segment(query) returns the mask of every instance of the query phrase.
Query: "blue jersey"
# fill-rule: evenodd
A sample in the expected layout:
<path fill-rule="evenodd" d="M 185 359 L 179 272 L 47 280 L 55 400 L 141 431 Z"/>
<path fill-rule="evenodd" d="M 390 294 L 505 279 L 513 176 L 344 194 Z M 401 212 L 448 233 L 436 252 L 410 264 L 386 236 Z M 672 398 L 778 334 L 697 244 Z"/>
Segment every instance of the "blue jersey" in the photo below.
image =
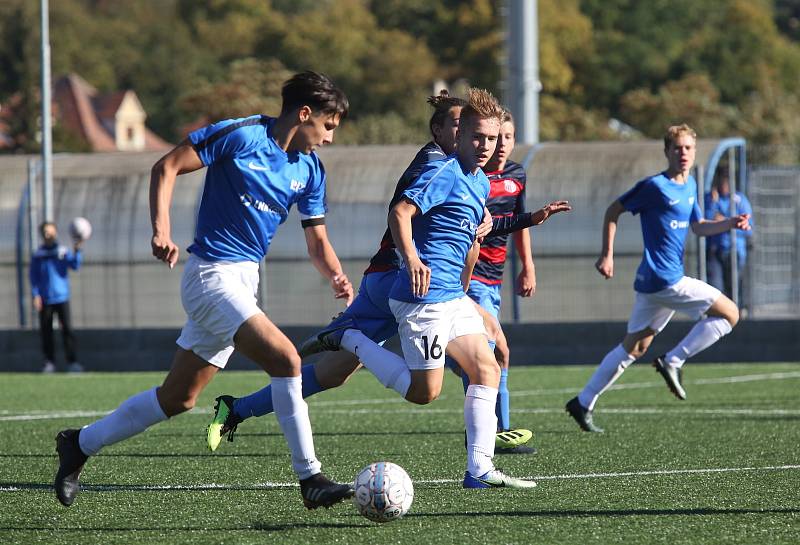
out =
<path fill-rule="evenodd" d="M 315 153 L 287 152 L 278 146 L 272 136 L 273 118 L 257 115 L 246 118 L 225 120 L 190 133 L 189 138 L 204 165 L 208 166 L 202 198 L 198 214 L 195 238 L 188 251 L 208 261 L 247 261 L 260 262 L 266 254 L 278 226 L 285 221 L 292 205 L 296 203 L 302 220 L 323 218 L 326 211 L 324 168 Z"/>
<path fill-rule="evenodd" d="M 696 201 L 697 188 L 695 179 L 690 175 L 683 185 L 670 180 L 664 172 L 638 182 L 635 186 L 618 199 L 628 212 L 640 215 L 644 249 L 643 259 L 637 271 L 634 290 L 644 293 L 653 293 L 669 287 L 679 281 L 684 276 L 683 258 L 686 235 L 691 224 L 699 221 L 702 217 Z"/>
<path fill-rule="evenodd" d="M 446 155 L 440 146 L 432 141 L 421 148 L 413 160 L 404 172 L 398 182 L 388 207 L 390 211 L 403 197 L 403 193 L 422 171 L 427 163 L 435 160 L 444 159 Z M 376 272 L 382 272 L 399 269 L 400 259 L 397 253 L 391 231 L 387 228 L 381 240 L 379 250 L 371 259 L 365 274 Z"/>
<path fill-rule="evenodd" d="M 746 196 L 738 191 L 734 195 L 735 211 L 736 214 L 751 214 L 750 222 L 751 230 L 741 230 L 737 231 L 736 243 L 737 245 L 737 254 L 741 257 L 746 256 L 746 249 L 747 239 L 751 237 L 753 232 L 752 229 L 753 225 L 752 208 Z M 719 195 L 716 201 L 711 198 L 711 194 L 707 193 L 705 197 L 705 218 L 711 220 L 715 219 L 718 214 L 723 216 L 728 217 L 730 213 L 730 194 L 726 195 Z M 731 245 L 731 238 L 729 232 L 724 232 L 719 234 L 707 237 L 707 245 L 708 249 L 718 248 L 724 251 L 730 251 Z"/>
<path fill-rule="evenodd" d="M 405 302 L 420 303 L 444 302 L 464 296 L 464 292 L 460 278 L 468 251 L 474 240 L 477 227 L 483 219 L 485 202 L 489 194 L 489 181 L 481 169 L 474 173 L 463 170 L 455 155 L 427 164 L 417 179 L 403 192 L 403 196 L 413 202 L 421 212 L 412 219 L 413 240 L 420 260 L 431 269 L 430 291 L 423 297 L 415 297 L 412 292 L 409 279 L 405 270 L 400 272 L 390 294 L 391 298 Z"/>
<path fill-rule="evenodd" d="M 51 246 L 42 245 L 38 248 L 31 258 L 29 277 L 33 297 L 41 296 L 43 304 L 49 305 L 62 303 L 69 300 L 70 292 L 68 277 L 68 267 L 78 271 L 82 261 L 82 252 L 79 250 L 73 253 L 66 246 L 55 244 Z"/>

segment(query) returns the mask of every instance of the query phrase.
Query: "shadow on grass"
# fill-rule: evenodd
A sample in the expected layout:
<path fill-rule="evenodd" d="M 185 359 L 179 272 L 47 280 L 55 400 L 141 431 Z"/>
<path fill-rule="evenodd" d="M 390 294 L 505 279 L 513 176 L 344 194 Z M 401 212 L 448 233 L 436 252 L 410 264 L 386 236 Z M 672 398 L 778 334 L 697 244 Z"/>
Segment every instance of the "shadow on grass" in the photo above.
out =
<path fill-rule="evenodd" d="M 694 508 L 696 509 L 632 509 L 610 510 L 579 510 L 523 511 L 477 512 L 408 513 L 405 518 L 474 517 L 494 517 L 498 516 L 521 517 L 618 517 L 641 516 L 707 516 L 753 514 L 800 514 L 800 508 L 740 509 Z"/>
<path fill-rule="evenodd" d="M 224 454 L 207 452 L 209 453 L 103 453 L 100 457 L 107 458 L 179 458 L 183 459 L 188 458 L 254 458 L 277 457 L 285 457 L 284 453 L 268 453 L 270 452 L 256 453 Z M 31 458 L 29 459 L 39 458 L 44 459 L 57 458 L 57 454 L 13 454 L 5 453 L 0 455 L 0 459 L 7 458 Z"/>
<path fill-rule="evenodd" d="M 269 524 L 258 522 L 249 525 L 235 526 L 216 526 L 212 528 L 156 526 L 148 527 L 135 526 L 127 527 L 109 527 L 97 526 L 67 527 L 56 525 L 49 527 L 6 527 L 0 526 L 0 531 L 15 531 L 28 532 L 35 531 L 50 532 L 55 531 L 74 534 L 87 533 L 95 534 L 99 532 L 162 532 L 166 533 L 175 532 L 186 533 L 223 532 L 245 532 L 249 531 L 260 532 L 275 532 L 299 530 L 342 529 L 363 528 L 372 524 L 368 523 L 357 524 L 341 523 L 329 523 L 323 522 L 317 523 L 299 522 L 280 524 Z"/>
<path fill-rule="evenodd" d="M 117 484 L 96 483 L 92 484 L 81 484 L 81 492 L 176 492 L 215 491 L 225 492 L 234 491 L 256 491 L 283 490 L 298 487 L 294 484 L 272 484 L 268 483 L 252 485 L 244 485 L 228 484 L 224 485 L 210 484 L 166 484 L 162 485 L 156 484 Z M 53 485 L 48 483 L 18 482 L 0 482 L 0 490 L 10 491 L 19 490 L 53 490 Z"/>

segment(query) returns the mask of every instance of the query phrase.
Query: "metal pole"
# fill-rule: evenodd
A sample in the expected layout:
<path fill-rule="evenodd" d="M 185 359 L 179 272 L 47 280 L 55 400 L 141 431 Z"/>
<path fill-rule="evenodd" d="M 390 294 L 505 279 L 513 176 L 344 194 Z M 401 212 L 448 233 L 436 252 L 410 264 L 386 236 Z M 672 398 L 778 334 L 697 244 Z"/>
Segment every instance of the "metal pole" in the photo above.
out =
<path fill-rule="evenodd" d="M 41 114 L 42 146 L 41 150 L 42 160 L 43 194 L 44 217 L 45 221 L 54 221 L 53 210 L 52 154 L 51 102 L 50 44 L 49 37 L 49 0 L 40 0 L 41 12 Z"/>
<path fill-rule="evenodd" d="M 738 261 L 737 234 L 736 229 L 729 230 L 730 242 L 730 267 L 731 289 L 731 298 L 735 304 L 739 305 L 738 272 Z M 736 156 L 736 148 L 731 148 L 728 152 L 729 192 L 729 216 L 732 217 L 737 214 L 737 209 L 735 196 L 737 188 L 736 179 L 737 179 Z"/>
<path fill-rule="evenodd" d="M 699 279 L 705 282 L 707 281 L 707 250 L 705 237 L 697 237 L 697 251 L 698 263 L 697 270 Z M 705 173 L 702 164 L 695 167 L 696 172 L 697 190 L 697 203 L 701 211 L 701 216 L 705 218 Z"/>
<path fill-rule="evenodd" d="M 517 142 L 523 144 L 536 144 L 539 140 L 539 93 L 541 89 L 539 78 L 538 49 L 538 0 L 509 0 L 509 6 L 507 22 L 507 63 L 508 93 L 507 102 L 515 118 L 516 138 Z"/>

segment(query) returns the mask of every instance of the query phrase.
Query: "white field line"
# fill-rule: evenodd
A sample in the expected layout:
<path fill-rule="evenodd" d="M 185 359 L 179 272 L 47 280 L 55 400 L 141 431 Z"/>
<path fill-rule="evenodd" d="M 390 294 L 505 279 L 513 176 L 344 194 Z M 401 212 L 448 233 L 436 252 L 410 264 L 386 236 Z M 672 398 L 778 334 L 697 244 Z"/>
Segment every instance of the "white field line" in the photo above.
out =
<path fill-rule="evenodd" d="M 702 385 L 735 383 L 800 378 L 800 371 L 796 372 L 786 372 L 744 375 L 704 379 L 684 380 L 685 385 Z M 523 396 L 575 393 L 579 390 L 580 386 L 573 388 L 530 390 L 524 391 L 512 391 L 512 397 Z M 658 381 L 620 384 L 613 385 L 610 389 L 636 389 L 656 387 L 663 388 L 664 384 L 663 380 Z"/>
<path fill-rule="evenodd" d="M 676 413 L 756 415 L 800 415 L 800 411 L 786 410 L 730 409 L 708 410 L 695 409 L 691 410 L 667 410 L 642 408 L 638 409 L 611 409 L 604 408 L 603 412 L 626 414 L 671 414 Z M 112 410 L 102 411 L 32 411 L 22 414 L 14 414 L 9 410 L 0 411 L 0 421 L 25 421 L 104 416 Z M 704 379 L 686 380 L 686 385 L 702 385 L 736 383 L 800 378 L 800 372 L 772 373 L 744 375 Z M 406 401 L 396 396 L 383 399 L 377 398 L 323 401 L 310 400 L 309 404 L 312 409 L 316 407 L 334 407 L 366 405 L 402 404 Z M 575 393 L 578 388 L 512 391 L 513 397 Z M 438 409 L 430 407 L 415 408 L 412 404 L 407 406 L 401 412 L 412 414 L 427 414 L 460 412 L 460 410 Z M 325 412 L 340 414 L 396 413 L 397 409 L 384 411 L 379 409 L 348 409 L 340 410 L 332 409 Z M 664 388 L 664 381 L 615 385 L 610 389 Z M 562 412 L 562 408 L 545 408 L 541 409 L 515 409 L 515 412 L 541 414 Z M 190 414 L 210 414 L 212 409 L 199 407 L 192 410 Z M 445 395 L 438 399 L 446 399 Z"/>
<path fill-rule="evenodd" d="M 681 475 L 785 471 L 800 470 L 800 465 L 782 465 L 778 466 L 746 467 L 675 469 L 606 473 L 566 474 L 554 475 L 537 475 L 525 477 L 537 481 L 553 480 L 596 479 L 650 477 Z M 267 482 L 250 484 L 236 484 L 228 485 L 215 483 L 187 485 L 83 485 L 81 489 L 89 491 L 176 491 L 228 490 L 263 490 L 279 488 L 296 488 L 298 483 L 290 482 Z M 418 484 L 453 484 L 460 483 L 461 479 L 420 479 L 413 481 Z M 0 492 L 13 492 L 27 490 L 33 488 L 49 488 L 48 484 L 34 486 L 10 486 L 0 487 Z"/>

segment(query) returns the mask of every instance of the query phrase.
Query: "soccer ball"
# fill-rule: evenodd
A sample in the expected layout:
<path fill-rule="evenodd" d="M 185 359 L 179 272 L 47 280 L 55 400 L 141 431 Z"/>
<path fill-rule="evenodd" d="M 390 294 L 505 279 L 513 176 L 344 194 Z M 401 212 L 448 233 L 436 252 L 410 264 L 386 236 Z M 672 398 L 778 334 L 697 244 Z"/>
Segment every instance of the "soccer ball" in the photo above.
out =
<path fill-rule="evenodd" d="M 413 485 L 411 479 L 403 468 L 391 462 L 375 462 L 364 468 L 356 477 L 354 485 L 355 491 L 354 502 L 360 514 L 372 521 L 382 523 L 398 519 L 407 513 L 413 501 L 414 495 Z"/>
<path fill-rule="evenodd" d="M 69 226 L 69 233 L 72 238 L 77 241 L 86 241 L 91 237 L 92 231 L 92 227 L 89 221 L 83 217 L 76 217 L 71 222 Z"/>

